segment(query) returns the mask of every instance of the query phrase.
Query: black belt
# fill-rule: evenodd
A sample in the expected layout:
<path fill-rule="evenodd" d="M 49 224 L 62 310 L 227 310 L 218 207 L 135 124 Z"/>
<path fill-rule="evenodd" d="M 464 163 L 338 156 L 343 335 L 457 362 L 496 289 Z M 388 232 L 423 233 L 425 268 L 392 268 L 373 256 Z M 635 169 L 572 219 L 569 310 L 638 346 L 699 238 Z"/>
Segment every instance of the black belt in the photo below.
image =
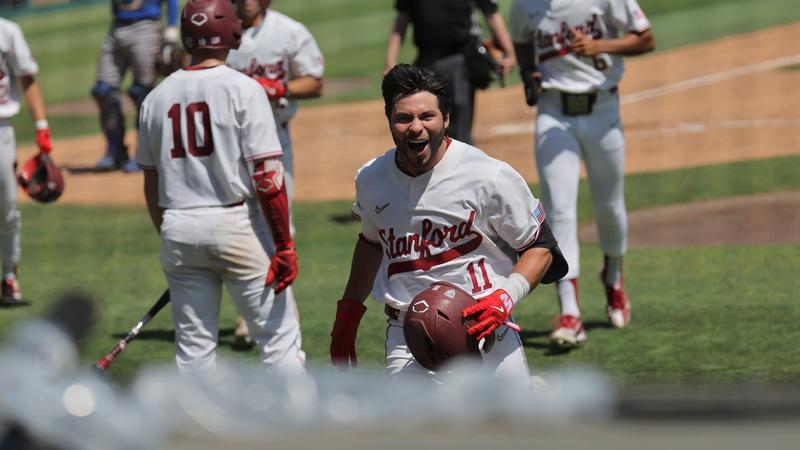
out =
<path fill-rule="evenodd" d="M 391 319 L 400 321 L 399 320 L 401 312 L 401 311 L 397 309 L 390 306 L 389 304 L 385 304 L 384 313 Z"/>

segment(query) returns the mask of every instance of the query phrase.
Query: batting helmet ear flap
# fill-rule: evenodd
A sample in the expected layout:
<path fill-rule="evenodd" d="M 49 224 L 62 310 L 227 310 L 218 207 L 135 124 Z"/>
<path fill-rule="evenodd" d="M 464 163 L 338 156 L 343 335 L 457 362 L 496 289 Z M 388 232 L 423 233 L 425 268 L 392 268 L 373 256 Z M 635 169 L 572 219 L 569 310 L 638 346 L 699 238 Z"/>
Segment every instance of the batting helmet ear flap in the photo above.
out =
<path fill-rule="evenodd" d="M 18 185 L 34 200 L 44 203 L 55 201 L 60 197 L 64 189 L 64 181 L 61 169 L 55 164 L 50 156 L 43 153 L 39 153 L 24 163 L 21 167 L 17 176 Z"/>

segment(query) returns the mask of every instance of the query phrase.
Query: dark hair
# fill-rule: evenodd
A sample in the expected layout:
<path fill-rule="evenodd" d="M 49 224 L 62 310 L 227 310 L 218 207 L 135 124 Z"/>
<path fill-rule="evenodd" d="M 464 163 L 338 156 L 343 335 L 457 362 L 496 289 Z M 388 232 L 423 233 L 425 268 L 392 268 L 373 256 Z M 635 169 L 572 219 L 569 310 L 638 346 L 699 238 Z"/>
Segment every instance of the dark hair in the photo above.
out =
<path fill-rule="evenodd" d="M 398 64 L 389 71 L 383 78 L 381 89 L 385 104 L 385 113 L 388 119 L 396 102 L 402 98 L 421 92 L 427 91 L 437 96 L 439 108 L 444 117 L 448 117 L 451 111 L 453 99 L 452 89 L 448 81 L 442 76 L 428 68 L 407 64 Z"/>

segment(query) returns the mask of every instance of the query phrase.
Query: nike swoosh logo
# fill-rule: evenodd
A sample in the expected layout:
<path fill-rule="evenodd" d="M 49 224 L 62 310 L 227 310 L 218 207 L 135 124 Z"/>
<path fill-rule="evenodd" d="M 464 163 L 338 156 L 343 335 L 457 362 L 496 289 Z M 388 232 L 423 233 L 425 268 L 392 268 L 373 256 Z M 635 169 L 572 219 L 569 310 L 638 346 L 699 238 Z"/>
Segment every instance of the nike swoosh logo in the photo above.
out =
<path fill-rule="evenodd" d="M 493 308 L 497 310 L 502 313 L 505 313 L 505 311 L 502 307 L 494 306 L 490 306 Z"/>
<path fill-rule="evenodd" d="M 375 213 L 378 214 L 379 214 L 391 203 L 386 203 L 386 204 L 381 207 L 380 207 L 376 205 L 375 209 Z"/>

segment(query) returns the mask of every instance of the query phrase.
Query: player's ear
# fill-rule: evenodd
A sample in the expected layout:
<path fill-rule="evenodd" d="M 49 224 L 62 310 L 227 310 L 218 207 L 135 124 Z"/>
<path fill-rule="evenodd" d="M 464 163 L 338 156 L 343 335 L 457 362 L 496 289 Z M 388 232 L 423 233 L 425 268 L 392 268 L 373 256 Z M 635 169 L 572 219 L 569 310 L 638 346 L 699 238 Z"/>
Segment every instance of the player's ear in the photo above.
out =
<path fill-rule="evenodd" d="M 443 121 L 444 127 L 446 130 L 449 126 L 450 119 L 450 115 L 449 113 L 447 114 L 443 114 Z"/>

